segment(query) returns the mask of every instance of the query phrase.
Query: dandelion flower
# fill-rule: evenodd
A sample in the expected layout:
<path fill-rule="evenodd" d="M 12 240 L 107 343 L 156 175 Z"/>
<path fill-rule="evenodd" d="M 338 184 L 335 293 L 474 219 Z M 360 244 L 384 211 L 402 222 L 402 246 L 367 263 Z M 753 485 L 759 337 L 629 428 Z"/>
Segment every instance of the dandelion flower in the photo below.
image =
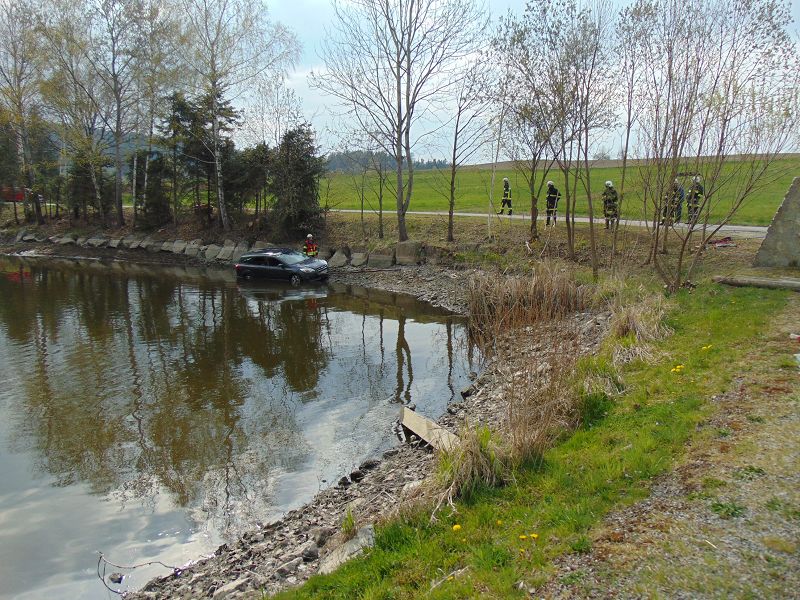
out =
<path fill-rule="evenodd" d="M 534 540 L 538 539 L 539 535 L 540 534 L 535 533 L 531 533 L 530 536 L 530 538 Z"/>
<path fill-rule="evenodd" d="M 460 531 L 462 527 L 461 526 L 460 524 L 455 524 L 452 526 L 452 530 L 455 532 Z"/>
<path fill-rule="evenodd" d="M 499 518 L 496 522 L 496 526 L 497 525 L 499 526 L 503 524 L 503 521 L 500 519 Z"/>
<path fill-rule="evenodd" d="M 528 535 L 522 534 L 518 536 L 520 540 L 526 540 Z"/>

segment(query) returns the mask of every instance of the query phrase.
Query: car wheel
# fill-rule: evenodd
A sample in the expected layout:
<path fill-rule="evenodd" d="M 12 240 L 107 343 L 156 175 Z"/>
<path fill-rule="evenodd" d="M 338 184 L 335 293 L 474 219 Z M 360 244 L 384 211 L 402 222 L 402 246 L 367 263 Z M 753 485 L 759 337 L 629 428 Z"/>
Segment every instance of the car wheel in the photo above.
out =
<path fill-rule="evenodd" d="M 296 274 L 293 274 L 291 278 L 291 283 L 296 286 L 300 284 L 301 280 L 300 276 Z"/>

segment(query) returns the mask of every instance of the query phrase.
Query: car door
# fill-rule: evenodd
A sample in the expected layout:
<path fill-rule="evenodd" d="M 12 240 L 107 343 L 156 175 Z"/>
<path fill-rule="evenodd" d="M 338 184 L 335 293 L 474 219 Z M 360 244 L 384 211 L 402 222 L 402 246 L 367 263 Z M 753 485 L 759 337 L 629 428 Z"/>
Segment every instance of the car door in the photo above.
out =
<path fill-rule="evenodd" d="M 265 257 L 265 275 L 271 279 L 280 280 L 288 279 L 290 275 L 280 260 L 273 256 Z"/>

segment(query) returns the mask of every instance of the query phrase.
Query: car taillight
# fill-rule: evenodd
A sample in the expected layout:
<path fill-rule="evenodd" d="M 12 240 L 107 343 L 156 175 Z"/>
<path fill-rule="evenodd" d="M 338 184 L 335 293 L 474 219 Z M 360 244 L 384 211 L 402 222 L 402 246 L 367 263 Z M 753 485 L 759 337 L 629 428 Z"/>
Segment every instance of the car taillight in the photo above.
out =
<path fill-rule="evenodd" d="M 235 264 L 234 267 L 234 269 L 238 271 L 241 267 L 241 265 L 239 264 Z"/>

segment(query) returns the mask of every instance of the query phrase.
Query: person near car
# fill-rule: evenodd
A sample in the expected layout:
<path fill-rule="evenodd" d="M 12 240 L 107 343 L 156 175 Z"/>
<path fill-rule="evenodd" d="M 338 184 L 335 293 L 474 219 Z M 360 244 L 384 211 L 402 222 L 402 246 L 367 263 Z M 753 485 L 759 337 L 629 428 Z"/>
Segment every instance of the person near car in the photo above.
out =
<path fill-rule="evenodd" d="M 309 233 L 306 237 L 303 247 L 303 252 L 306 256 L 311 257 L 315 257 L 319 254 L 318 246 L 314 240 L 313 235 Z"/>

